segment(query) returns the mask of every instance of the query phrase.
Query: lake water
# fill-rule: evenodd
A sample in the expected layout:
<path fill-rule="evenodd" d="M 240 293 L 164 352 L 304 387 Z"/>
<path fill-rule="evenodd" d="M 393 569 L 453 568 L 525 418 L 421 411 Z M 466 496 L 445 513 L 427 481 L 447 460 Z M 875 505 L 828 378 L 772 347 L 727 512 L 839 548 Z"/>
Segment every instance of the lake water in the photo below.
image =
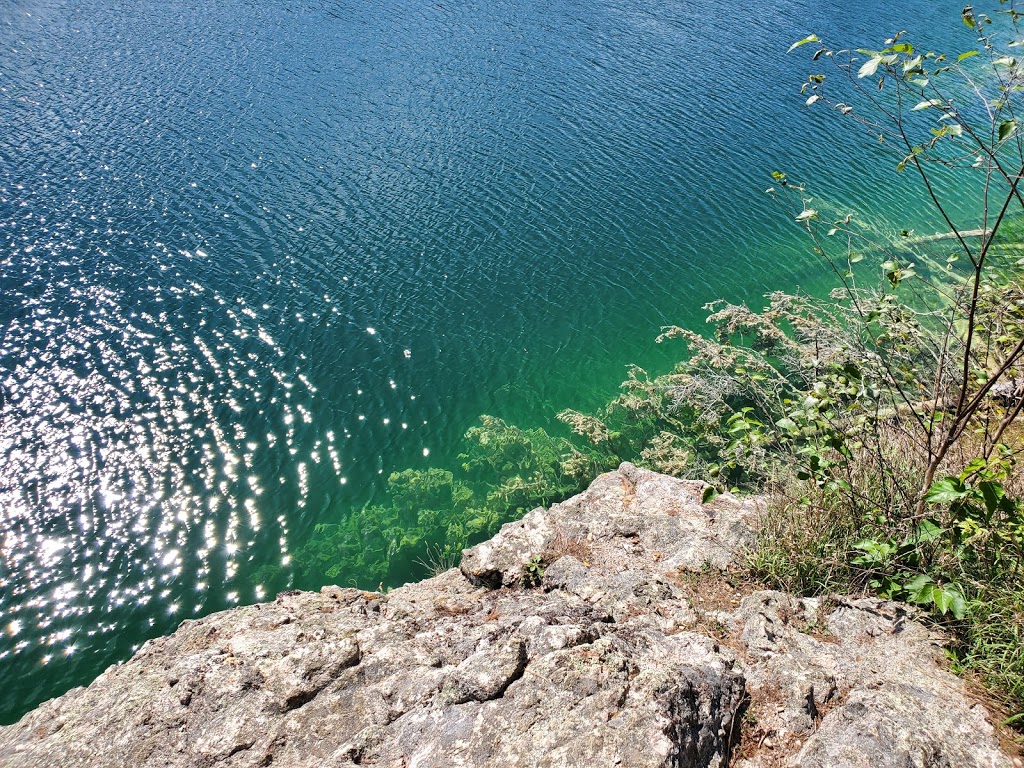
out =
<path fill-rule="evenodd" d="M 661 325 L 702 322 L 702 304 L 718 297 L 756 302 L 768 290 L 822 285 L 822 272 L 796 226 L 763 192 L 776 168 L 897 228 L 921 222 L 907 181 L 849 125 L 804 107 L 798 88 L 812 64 L 787 46 L 812 30 L 848 45 L 875 43 L 898 29 L 957 29 L 960 6 L 950 2 L 598 0 L 587 6 L 557 0 L 209 1 L 7 0 L 0 5 L 0 722 L 11 722 L 40 701 L 88 681 L 150 637 L 172 631 L 182 619 L 269 597 L 258 572 L 269 565 L 295 584 L 291 558 L 318 525 L 378 496 L 390 471 L 452 463 L 462 433 L 486 412 L 525 426 L 549 425 L 561 407 L 593 408 L 613 395 L 630 362 L 663 371 L 676 352 L 652 344 Z"/>

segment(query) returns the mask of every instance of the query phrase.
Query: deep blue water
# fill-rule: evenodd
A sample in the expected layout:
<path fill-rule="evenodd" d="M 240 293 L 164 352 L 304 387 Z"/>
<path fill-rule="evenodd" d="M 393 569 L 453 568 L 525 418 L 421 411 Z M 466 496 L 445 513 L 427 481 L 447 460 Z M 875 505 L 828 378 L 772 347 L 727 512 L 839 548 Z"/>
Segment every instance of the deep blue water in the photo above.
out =
<path fill-rule="evenodd" d="M 629 362 L 663 370 L 675 352 L 652 344 L 661 325 L 701 322 L 703 303 L 719 297 L 755 301 L 768 290 L 820 285 L 822 272 L 796 227 L 763 192 L 777 168 L 888 226 L 930 226 L 893 162 L 828 114 L 804 109 L 798 88 L 812 65 L 786 48 L 810 30 L 852 46 L 873 43 L 897 30 L 957 32 L 959 6 L 949 2 L 880 2 L 603 0 L 583 6 L 556 0 L 325 2 L 279 0 L 157 3 L 108 0 L 5 0 L 0 18 L 0 723 L 92 677 L 149 637 L 171 631 L 182 619 L 269 596 L 253 577 L 262 565 L 284 568 L 317 524 L 378 495 L 389 471 L 451 460 L 460 436 L 482 412 L 534 427 L 565 406 L 591 407 L 611 397 Z"/>

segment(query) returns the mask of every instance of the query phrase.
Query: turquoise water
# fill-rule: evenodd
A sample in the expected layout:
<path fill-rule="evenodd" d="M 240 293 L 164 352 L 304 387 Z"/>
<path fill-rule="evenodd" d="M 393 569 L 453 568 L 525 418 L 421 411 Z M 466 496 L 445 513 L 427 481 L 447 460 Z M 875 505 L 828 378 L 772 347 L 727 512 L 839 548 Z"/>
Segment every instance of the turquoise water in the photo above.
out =
<path fill-rule="evenodd" d="M 893 177 L 893 160 L 858 139 L 854 127 L 805 108 L 798 89 L 810 66 L 807 55 L 784 55 L 789 43 L 813 30 L 848 44 L 865 45 L 897 30 L 957 29 L 959 6 L 949 2 L 763 2 L 607 0 L 586 6 L 531 0 L 476 2 L 192 2 L 123 4 L 108 0 L 9 0 L 0 14 L 0 723 L 94 676 L 150 637 L 169 632 L 183 619 L 269 596 L 260 568 L 279 568 L 285 582 L 296 587 L 292 558 L 317 526 L 380 496 L 390 471 L 452 463 L 462 434 L 485 412 L 525 426 L 548 425 L 557 409 L 593 407 L 610 398 L 630 362 L 663 371 L 676 352 L 652 344 L 662 325 L 701 323 L 704 303 L 718 297 L 754 301 L 769 290 L 823 285 L 825 278 L 798 229 L 763 193 L 775 168 L 894 227 L 938 228 L 922 216 L 908 180 Z"/>

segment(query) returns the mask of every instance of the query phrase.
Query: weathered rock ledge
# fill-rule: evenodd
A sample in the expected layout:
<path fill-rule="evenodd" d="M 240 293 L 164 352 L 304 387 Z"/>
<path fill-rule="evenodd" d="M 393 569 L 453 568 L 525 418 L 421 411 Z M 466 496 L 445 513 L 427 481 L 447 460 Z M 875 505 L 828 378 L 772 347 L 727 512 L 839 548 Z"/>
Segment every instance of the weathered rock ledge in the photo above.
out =
<path fill-rule="evenodd" d="M 244 607 L 184 623 L 174 635 L 149 642 L 127 663 L 111 668 L 89 686 L 48 702 L 0 732 L 0 765 L 9 766 L 400 766 L 739 766 L 986 768 L 1021 765 L 1001 750 L 985 709 L 969 700 L 960 681 L 941 668 L 939 642 L 899 606 L 871 599 L 806 600 L 768 591 L 732 590 L 724 579 L 707 577 L 753 540 L 759 504 L 726 495 L 702 506 L 702 484 L 671 479 L 625 464 L 570 501 L 531 513 L 465 554 L 460 568 L 383 595 L 330 587 L 316 593 L 285 593 L 269 604 Z"/>

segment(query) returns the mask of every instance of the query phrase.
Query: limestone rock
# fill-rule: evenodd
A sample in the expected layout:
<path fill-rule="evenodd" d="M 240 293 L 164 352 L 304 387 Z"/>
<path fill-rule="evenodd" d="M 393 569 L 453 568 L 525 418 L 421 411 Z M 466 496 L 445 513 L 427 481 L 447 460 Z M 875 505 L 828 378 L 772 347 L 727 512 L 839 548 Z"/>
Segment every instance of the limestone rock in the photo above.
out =
<path fill-rule="evenodd" d="M 462 572 L 472 583 L 493 588 L 521 584 L 527 574 L 526 568 L 532 556 L 545 550 L 554 535 L 550 517 L 543 509 L 537 508 L 521 519 L 504 525 L 497 535 L 492 539 L 464 552 L 460 568 Z"/>
<path fill-rule="evenodd" d="M 935 639 L 899 606 L 874 600 L 801 600 L 775 591 L 756 592 L 724 611 L 698 611 L 687 598 L 685 569 L 703 572 L 729 563 L 754 539 L 761 502 L 724 496 L 701 505 L 702 484 L 672 479 L 627 465 L 601 476 L 581 495 L 506 526 L 492 540 L 466 551 L 460 568 L 383 595 L 329 587 L 318 593 L 286 592 L 270 603 L 239 608 L 185 623 L 173 635 L 149 642 L 128 662 L 105 671 L 93 684 L 48 702 L 0 732 L 0 767 L 70 766 L 338 768 L 359 765 L 435 767 L 599 766 L 724 768 L 728 766 L 917 766 L 928 768 L 1010 766 L 1010 758 L 1000 752 L 986 711 L 966 698 L 961 682 L 940 667 Z"/>
<path fill-rule="evenodd" d="M 820 600 L 802 600 L 779 592 L 765 591 L 749 595 L 729 620 L 738 630 L 740 650 L 746 658 L 748 687 L 753 696 L 768 690 L 767 704 L 755 713 L 760 727 L 782 745 L 801 743 L 801 748 L 785 762 L 794 768 L 897 768 L 1010 767 L 1012 761 L 999 748 L 985 710 L 965 697 L 963 682 L 942 668 L 940 641 L 914 620 L 905 606 L 870 598 L 853 600 L 840 597 L 829 610 Z"/>

